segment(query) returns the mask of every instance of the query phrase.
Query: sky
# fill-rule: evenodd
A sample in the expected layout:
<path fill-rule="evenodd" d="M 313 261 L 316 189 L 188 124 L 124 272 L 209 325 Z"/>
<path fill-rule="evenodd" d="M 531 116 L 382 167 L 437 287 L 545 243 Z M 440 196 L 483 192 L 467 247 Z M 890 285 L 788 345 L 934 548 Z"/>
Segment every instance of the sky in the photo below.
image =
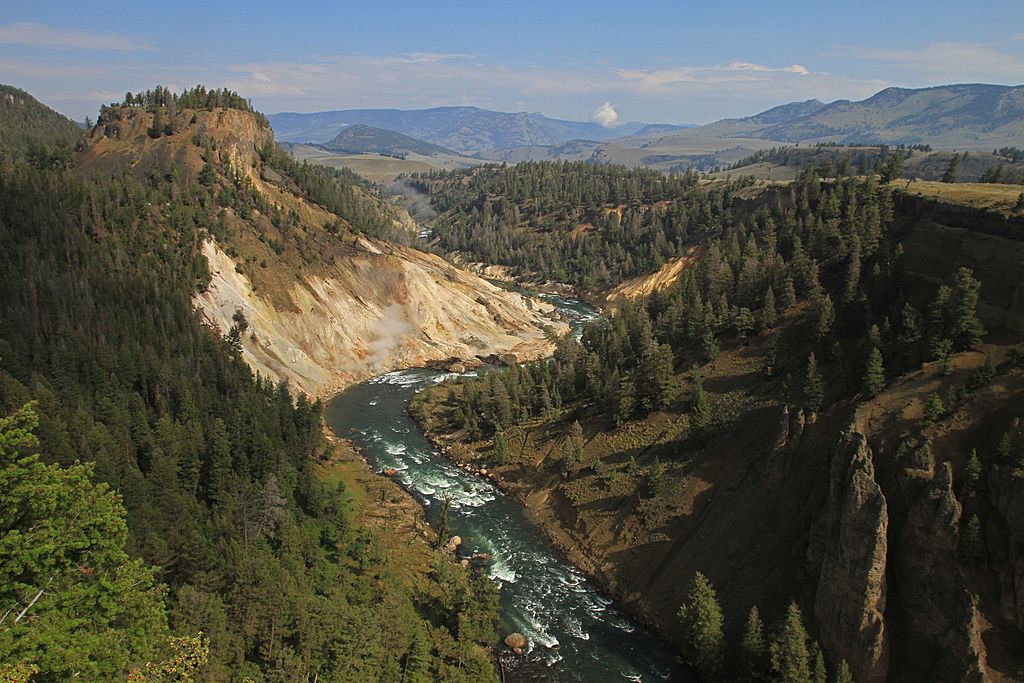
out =
<path fill-rule="evenodd" d="M 178 91 L 196 84 L 235 89 L 264 112 L 390 107 L 406 109 L 468 104 L 503 111 L 538 111 L 557 118 L 594 121 L 610 128 L 627 121 L 699 123 L 752 114 L 778 104 L 807 99 L 862 99 L 888 86 L 917 87 L 958 82 L 1024 84 L 1024 0 L 947 1 L 892 0 L 822 1 L 717 0 L 661 2 L 546 1 L 405 1 L 213 2 L 132 3 L 131 7 L 90 3 L 0 0 L 0 82 L 20 87 L 77 121 L 95 115 L 100 105 L 161 83 Z"/>

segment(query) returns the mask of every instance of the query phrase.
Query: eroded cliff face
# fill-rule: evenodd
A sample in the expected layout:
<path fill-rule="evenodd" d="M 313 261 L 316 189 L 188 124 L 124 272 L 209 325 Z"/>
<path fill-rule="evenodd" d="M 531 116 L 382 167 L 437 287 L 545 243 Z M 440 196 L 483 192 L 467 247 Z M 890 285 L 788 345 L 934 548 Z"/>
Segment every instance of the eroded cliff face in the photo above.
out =
<path fill-rule="evenodd" d="M 295 306 L 282 309 L 255 293 L 248 278 L 235 270 L 236 262 L 212 239 L 202 245 L 213 276 L 208 288 L 194 299 L 204 318 L 226 335 L 240 310 L 250 327 L 242 337 L 243 358 L 260 374 L 288 382 L 310 395 L 326 395 L 350 383 L 397 368 L 421 365 L 429 361 L 451 359 L 470 360 L 493 355 L 513 354 L 518 361 L 533 360 L 550 354 L 554 348 L 544 328 L 561 333 L 569 327 L 554 317 L 553 307 L 501 289 L 454 267 L 435 256 L 380 241 L 360 239 L 360 250 L 322 275 L 305 275 L 286 292 Z"/>
<path fill-rule="evenodd" d="M 978 613 L 957 554 L 962 507 L 953 490 L 953 472 L 951 463 L 943 462 L 938 467 L 934 477 L 922 485 L 916 498 L 912 500 L 898 539 L 898 550 L 894 558 L 894 576 L 900 588 L 897 618 L 903 620 L 905 647 L 902 669 L 895 673 L 920 673 L 923 680 L 982 681 L 984 664 Z"/>
<path fill-rule="evenodd" d="M 143 180 L 158 172 L 174 178 L 174 190 L 194 196 L 209 236 L 201 245 L 211 276 L 203 290 L 193 300 L 204 319 L 226 337 L 244 316 L 239 340 L 243 357 L 256 372 L 313 396 L 325 396 L 346 385 L 389 370 L 445 360 L 476 361 L 481 357 L 501 356 L 506 362 L 533 360 L 553 352 L 550 332 L 561 334 L 570 329 L 549 304 L 506 291 L 429 253 L 360 234 L 357 222 L 371 215 L 400 232 L 411 228 L 408 214 L 376 195 L 371 188 L 346 179 L 352 216 L 340 216 L 314 201 L 289 173 L 287 164 L 268 162 L 267 148 L 274 135 L 249 112 L 235 109 L 184 110 L 164 116 L 165 127 L 153 131 L 154 115 L 141 107 L 107 108 L 78 155 L 77 172 L 85 175 L 118 173 L 127 169 Z"/>
<path fill-rule="evenodd" d="M 847 660 L 857 681 L 885 681 L 888 672 L 889 650 L 884 617 L 887 590 L 888 510 L 886 499 L 876 481 L 872 452 L 863 434 L 850 431 L 840 440 L 832 460 L 828 498 L 817 526 L 816 551 L 820 558 L 820 569 L 814 605 L 814 616 L 824 648 L 834 656 Z"/>

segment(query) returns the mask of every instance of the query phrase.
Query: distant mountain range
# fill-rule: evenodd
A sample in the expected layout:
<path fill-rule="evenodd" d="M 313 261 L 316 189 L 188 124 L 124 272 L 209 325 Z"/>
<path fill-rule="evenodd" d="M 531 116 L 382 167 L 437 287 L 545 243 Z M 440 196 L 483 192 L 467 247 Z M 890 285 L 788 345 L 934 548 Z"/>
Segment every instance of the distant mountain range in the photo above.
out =
<path fill-rule="evenodd" d="M 712 136 L 758 138 L 792 143 L 827 141 L 847 143 L 929 144 L 935 148 L 990 149 L 1000 146 L 1024 144 L 1024 87 L 981 84 L 956 84 L 917 89 L 887 88 L 862 101 L 840 100 L 827 104 L 814 100 L 783 105 L 746 118 L 727 119 L 694 129 L 695 133 Z"/>
<path fill-rule="evenodd" d="M 441 107 L 420 110 L 374 109 L 345 110 L 305 114 L 293 113 L 272 114 L 268 117 L 279 141 L 324 143 L 334 138 L 347 126 L 364 125 L 392 131 L 463 154 L 485 155 L 496 150 L 527 146 L 554 146 L 576 139 L 604 141 L 637 134 L 649 128 L 649 133 L 660 133 L 678 130 L 684 126 L 631 122 L 607 128 L 595 123 L 553 119 L 538 113 L 505 113 L 470 107 Z"/>
<path fill-rule="evenodd" d="M 607 128 L 594 123 L 553 119 L 538 113 L 505 113 L 470 107 L 443 107 L 423 110 L 361 109 L 304 114 L 280 113 L 268 117 L 280 141 L 318 143 L 322 148 L 347 153 L 377 153 L 400 157 L 409 152 L 429 156 L 452 152 L 482 159 L 515 162 L 531 159 L 568 159 L 678 170 L 691 166 L 706 170 L 727 166 L 761 149 L 784 144 L 827 142 L 881 144 L 927 144 L 936 149 L 987 150 L 1005 146 L 1024 147 L 1024 86 L 957 84 L 916 89 L 888 88 L 862 101 L 839 100 L 828 104 L 815 99 L 781 105 L 748 117 L 721 120 L 701 127 L 633 122 Z"/>

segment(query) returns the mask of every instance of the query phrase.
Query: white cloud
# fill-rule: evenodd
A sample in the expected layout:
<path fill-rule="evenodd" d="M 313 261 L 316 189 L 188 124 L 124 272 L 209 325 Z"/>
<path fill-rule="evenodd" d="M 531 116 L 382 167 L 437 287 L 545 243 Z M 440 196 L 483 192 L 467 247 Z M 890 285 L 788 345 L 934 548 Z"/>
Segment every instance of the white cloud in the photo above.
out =
<path fill-rule="evenodd" d="M 74 49 L 116 51 L 156 51 L 153 47 L 124 35 L 112 33 L 99 33 L 62 29 L 31 22 L 18 22 L 0 26 L 0 44 L 14 44 L 53 49 Z"/>
<path fill-rule="evenodd" d="M 618 76 L 634 83 L 639 89 L 665 92 L 672 86 L 683 84 L 709 84 L 742 83 L 777 81 L 792 76 L 827 76 L 827 74 L 814 74 L 805 67 L 799 64 L 777 67 L 743 61 L 735 61 L 725 65 L 697 66 L 683 66 L 660 69 L 621 69 L 617 71 Z"/>
<path fill-rule="evenodd" d="M 619 115 L 612 104 L 606 101 L 595 110 L 591 116 L 591 120 L 606 128 L 611 128 L 620 124 Z"/>

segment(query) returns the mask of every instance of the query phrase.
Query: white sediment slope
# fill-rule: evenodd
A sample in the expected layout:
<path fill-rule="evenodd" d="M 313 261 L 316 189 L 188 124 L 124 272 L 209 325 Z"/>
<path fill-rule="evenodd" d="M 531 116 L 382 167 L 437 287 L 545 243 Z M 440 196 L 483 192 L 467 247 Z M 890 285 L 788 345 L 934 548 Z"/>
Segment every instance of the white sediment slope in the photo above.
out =
<path fill-rule="evenodd" d="M 552 304 L 526 299 L 523 295 L 503 290 L 474 275 L 455 268 L 437 256 L 385 242 L 360 239 L 361 253 L 331 268 L 327 275 L 307 276 L 295 281 L 288 293 L 295 309 L 281 310 L 254 291 L 248 278 L 236 268 L 236 263 L 213 239 L 205 242 L 202 249 L 209 262 L 212 278 L 207 290 L 195 298 L 195 304 L 209 323 L 227 335 L 238 309 L 250 324 L 242 340 L 244 359 L 260 374 L 284 381 L 312 396 L 325 396 L 345 386 L 383 372 L 451 358 L 474 360 L 478 357 L 511 354 L 520 362 L 544 357 L 554 351 L 544 327 L 563 334 L 569 327 L 555 316 Z"/>

